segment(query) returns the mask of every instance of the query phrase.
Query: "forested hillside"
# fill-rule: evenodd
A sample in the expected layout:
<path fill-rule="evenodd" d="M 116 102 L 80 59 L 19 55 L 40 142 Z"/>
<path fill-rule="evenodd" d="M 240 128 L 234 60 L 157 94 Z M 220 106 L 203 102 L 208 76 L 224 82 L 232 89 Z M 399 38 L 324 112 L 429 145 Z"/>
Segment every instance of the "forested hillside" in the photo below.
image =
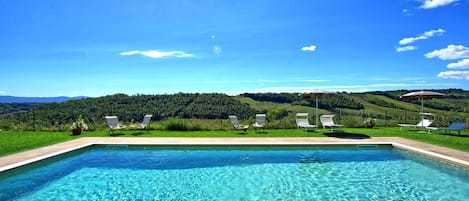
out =
<path fill-rule="evenodd" d="M 123 94 L 118 94 L 95 98 L 89 98 L 58 103 L 36 104 L 14 103 L 0 104 L 0 129 L 9 130 L 65 130 L 76 119 L 81 115 L 91 127 L 104 128 L 105 124 L 104 115 L 115 115 L 124 123 L 142 120 L 144 114 L 153 114 L 153 122 L 175 118 L 182 119 L 198 119 L 198 122 L 213 119 L 227 119 L 230 114 L 236 115 L 243 121 L 252 121 L 256 113 L 267 113 L 268 128 L 295 128 L 294 115 L 298 112 L 307 112 L 311 113 L 310 120 L 314 120 L 315 106 L 315 100 L 311 98 L 304 98 L 298 93 L 247 93 L 236 96 L 215 93 L 207 94 L 195 94 L 179 93 L 170 95 L 136 95 L 130 96 Z M 419 100 L 402 100 L 398 97 L 411 91 L 403 90 L 394 91 L 378 91 L 363 93 L 347 93 L 343 92 L 320 98 L 318 103 L 319 107 L 319 114 L 336 114 L 336 121 L 349 127 L 358 127 L 363 126 L 363 120 L 367 118 L 374 118 L 379 126 L 394 126 L 398 123 L 415 123 L 419 120 L 420 104 Z M 457 89 L 448 89 L 446 90 L 433 90 L 449 95 L 445 99 L 439 99 L 425 100 L 425 111 L 436 114 L 437 121 L 436 126 L 448 124 L 448 116 L 456 115 L 465 117 L 469 109 L 469 91 Z"/>
<path fill-rule="evenodd" d="M 38 106 L 43 105 L 46 103 L 0 103 L 0 115 L 11 113 L 22 112 L 27 112 L 31 110 L 33 109 L 31 108 L 40 107 Z"/>
<path fill-rule="evenodd" d="M 130 96 L 123 94 L 119 94 L 95 98 L 90 98 L 79 100 L 73 100 L 62 103 L 55 103 L 42 105 L 28 112 L 7 114 L 1 116 L 1 126 L 4 129 L 26 129 L 56 127 L 60 127 L 63 125 L 68 125 L 80 115 L 90 124 L 104 124 L 106 115 L 114 115 L 124 122 L 137 121 L 141 121 L 144 114 L 153 114 L 153 120 L 158 120 L 170 118 L 188 118 L 211 119 L 220 118 L 227 119 L 229 114 L 233 114 L 237 115 L 241 118 L 247 118 L 254 115 L 255 111 L 246 104 L 243 104 L 229 96 L 222 94 L 188 94 L 180 93 L 172 95 L 140 95 Z"/>

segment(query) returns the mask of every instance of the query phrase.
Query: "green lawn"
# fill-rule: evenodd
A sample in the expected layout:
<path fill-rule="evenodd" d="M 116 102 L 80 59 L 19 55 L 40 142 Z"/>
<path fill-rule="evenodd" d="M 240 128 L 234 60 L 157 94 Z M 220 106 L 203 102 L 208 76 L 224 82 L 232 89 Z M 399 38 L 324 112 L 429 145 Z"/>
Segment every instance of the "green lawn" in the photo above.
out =
<path fill-rule="evenodd" d="M 469 132 L 463 132 L 460 136 L 454 132 L 451 135 L 446 133 L 438 134 L 434 132 L 430 134 L 426 133 L 420 133 L 415 130 L 409 130 L 400 132 L 398 128 L 376 128 L 372 129 L 362 128 L 347 128 L 343 129 L 344 133 L 332 133 L 328 130 L 324 130 L 320 129 L 319 132 L 305 132 L 299 129 L 273 130 L 267 130 L 257 133 L 253 130 L 249 130 L 247 133 L 243 133 L 232 131 L 162 131 L 158 130 L 148 131 L 132 131 L 132 130 L 117 132 L 110 136 L 106 130 L 94 131 L 88 131 L 76 136 L 72 136 L 70 132 L 26 132 L 0 131 L 0 156 L 6 155 L 36 148 L 83 137 L 325 137 L 356 138 L 381 137 L 386 137 L 395 136 L 438 145 L 469 152 Z"/>

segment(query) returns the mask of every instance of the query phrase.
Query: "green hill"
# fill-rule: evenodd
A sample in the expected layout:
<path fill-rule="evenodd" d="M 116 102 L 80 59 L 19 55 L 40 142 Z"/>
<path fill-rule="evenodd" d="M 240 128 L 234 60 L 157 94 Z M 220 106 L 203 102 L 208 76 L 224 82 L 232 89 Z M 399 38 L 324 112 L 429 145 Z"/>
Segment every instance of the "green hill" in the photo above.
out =
<path fill-rule="evenodd" d="M 291 93 L 247 93 L 236 96 L 215 93 L 207 94 L 195 94 L 179 93 L 170 95 L 132 95 L 118 94 L 95 98 L 89 98 L 58 103 L 31 105 L 14 105 L 4 104 L 0 108 L 0 129 L 7 130 L 67 130 L 70 123 L 81 115 L 92 128 L 105 128 L 104 115 L 115 115 L 125 123 L 142 120 L 144 114 L 153 114 L 153 122 L 165 121 L 169 119 L 191 119 L 191 123 L 206 124 L 203 128 L 214 129 L 220 129 L 220 123 L 213 123 L 215 119 L 226 119 L 231 114 L 237 115 L 242 121 L 253 121 L 255 113 L 267 113 L 268 128 L 295 128 L 294 115 L 298 112 L 310 112 L 310 120 L 314 123 L 315 103 L 313 99 L 302 98 L 299 94 Z M 375 118 L 379 126 L 394 126 L 398 123 L 415 123 L 419 120 L 420 102 L 416 100 L 402 101 L 399 96 L 410 91 L 402 90 L 394 91 L 380 91 L 361 93 L 338 93 L 329 97 L 319 99 L 319 114 L 336 114 L 335 120 L 348 127 L 361 127 L 365 118 Z M 449 89 L 445 90 L 433 90 L 450 95 L 444 99 L 425 100 L 425 112 L 430 112 L 436 114 L 436 126 L 446 125 L 449 121 L 448 116 L 465 116 L 469 110 L 469 91 L 457 89 Z M 16 108 L 21 108 L 20 113 Z"/>
<path fill-rule="evenodd" d="M 187 94 L 179 93 L 171 95 L 138 95 L 130 96 L 123 94 L 119 94 L 95 98 L 90 98 L 59 103 L 46 104 L 24 113 L 15 113 L 5 114 L 0 116 L 0 128 L 7 130 L 32 130 L 36 128 L 43 130 L 53 129 L 58 130 L 62 130 L 67 129 L 67 126 L 81 115 L 85 121 L 92 127 L 104 127 L 106 115 L 113 115 L 118 116 L 120 120 L 125 122 L 138 121 L 142 120 L 144 114 L 153 114 L 153 121 L 162 120 L 172 118 L 188 118 L 205 119 L 228 118 L 229 113 L 237 115 L 241 118 L 247 118 L 256 114 L 253 109 L 231 97 L 223 94 Z"/>
<path fill-rule="evenodd" d="M 319 99 L 319 115 L 326 114 L 335 114 L 337 119 L 343 124 L 349 127 L 353 127 L 362 126 L 361 122 L 368 118 L 375 118 L 379 126 L 394 126 L 398 123 L 415 123 L 419 121 L 421 108 L 420 102 L 416 100 L 405 101 L 399 98 L 400 95 L 410 92 L 406 90 L 398 90 L 394 91 L 387 91 L 359 93 L 338 93 L 332 96 Z M 238 100 L 248 104 L 257 111 L 263 111 L 286 110 L 290 113 L 289 118 L 295 118 L 291 115 L 297 112 L 308 112 L 313 116 L 315 103 L 313 99 L 301 99 L 299 94 L 276 94 L 275 97 L 270 99 L 271 102 L 262 102 L 267 99 L 265 94 L 242 94 Z M 442 93 L 448 94 L 448 98 L 427 100 L 424 101 L 424 111 L 436 114 L 436 126 L 442 126 L 447 125 L 449 121 L 448 116 L 465 116 L 469 110 L 469 91 L 457 89 L 449 89 L 445 90 L 432 90 Z M 298 106 L 307 106 L 306 108 Z M 290 102 L 284 100 L 291 100 Z"/>

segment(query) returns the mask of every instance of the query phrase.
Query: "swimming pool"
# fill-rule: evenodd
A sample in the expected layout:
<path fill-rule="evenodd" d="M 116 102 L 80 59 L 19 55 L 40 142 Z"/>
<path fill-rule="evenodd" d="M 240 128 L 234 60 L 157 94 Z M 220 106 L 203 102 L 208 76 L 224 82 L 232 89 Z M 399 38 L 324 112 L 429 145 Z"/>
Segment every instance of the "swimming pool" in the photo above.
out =
<path fill-rule="evenodd" d="M 469 170 L 436 161 L 385 145 L 365 146 L 217 146 L 101 146 L 96 145 L 4 173 L 0 177 L 0 200 L 303 200 L 307 199 L 314 200 L 466 200 L 469 196 Z"/>

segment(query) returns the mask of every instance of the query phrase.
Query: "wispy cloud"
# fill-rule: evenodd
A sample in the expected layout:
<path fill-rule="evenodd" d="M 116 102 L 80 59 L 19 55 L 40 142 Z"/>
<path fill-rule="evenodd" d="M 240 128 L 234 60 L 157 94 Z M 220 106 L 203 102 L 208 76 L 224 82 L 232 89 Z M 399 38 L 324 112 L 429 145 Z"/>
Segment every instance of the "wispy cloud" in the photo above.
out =
<path fill-rule="evenodd" d="M 415 50 L 418 48 L 417 47 L 413 45 L 408 45 L 420 40 L 425 40 L 430 38 L 430 37 L 442 35 L 445 31 L 446 30 L 440 29 L 431 30 L 424 32 L 424 33 L 414 37 L 409 37 L 401 39 L 399 42 L 400 47 L 396 47 L 396 51 L 399 52 L 410 51 Z"/>
<path fill-rule="evenodd" d="M 221 54 L 222 50 L 222 47 L 218 45 L 214 45 L 213 48 L 213 53 L 219 55 L 217 54 Z"/>
<path fill-rule="evenodd" d="M 469 59 L 464 59 L 462 60 L 461 60 L 457 62 L 448 64 L 447 67 L 450 68 L 456 69 L 469 68 Z"/>
<path fill-rule="evenodd" d="M 444 71 L 439 73 L 438 76 L 439 77 L 447 79 L 468 80 L 469 80 L 469 71 Z"/>
<path fill-rule="evenodd" d="M 444 30 L 440 28 L 441 29 L 427 31 L 422 34 L 415 37 L 409 37 L 401 39 L 399 42 L 400 45 L 405 45 L 413 43 L 418 40 L 424 40 L 434 36 L 439 36 L 441 35 L 446 31 Z"/>
<path fill-rule="evenodd" d="M 0 94 L 6 94 L 6 92 L 4 91 L 0 91 Z"/>
<path fill-rule="evenodd" d="M 430 9 L 442 6 L 448 5 L 454 2 L 459 1 L 457 0 L 425 0 L 421 6 L 418 8 L 425 9 Z"/>
<path fill-rule="evenodd" d="M 449 83 L 429 83 L 423 82 L 421 83 L 383 83 L 377 84 L 355 85 L 335 85 L 313 86 L 307 86 L 287 87 L 289 86 L 281 87 L 275 87 L 261 88 L 254 91 L 255 92 L 274 92 L 278 93 L 282 92 L 295 93 L 300 93 L 307 92 L 313 90 L 318 90 L 339 91 L 360 92 L 386 89 L 400 87 L 398 88 L 420 87 L 418 88 L 424 87 L 447 86 L 456 86 L 455 84 Z"/>
<path fill-rule="evenodd" d="M 397 47 L 396 50 L 397 52 L 401 52 L 415 50 L 418 48 L 415 46 L 405 46 L 403 47 Z"/>
<path fill-rule="evenodd" d="M 419 80 L 421 81 L 417 81 L 414 83 L 423 84 L 428 82 L 424 80 Z"/>
<path fill-rule="evenodd" d="M 131 55 L 140 54 L 140 51 L 134 50 L 133 51 L 121 52 L 120 55 L 127 56 Z"/>
<path fill-rule="evenodd" d="M 466 47 L 461 45 L 448 45 L 448 47 L 443 49 L 437 50 L 435 50 L 426 54 L 425 55 L 426 58 L 432 58 L 436 57 L 442 60 L 448 60 L 465 58 L 469 58 L 469 48 Z"/>
<path fill-rule="evenodd" d="M 328 80 L 316 79 L 312 79 L 314 80 L 296 80 L 299 82 L 306 82 L 315 83 L 328 82 Z"/>
<path fill-rule="evenodd" d="M 312 52 L 316 50 L 317 46 L 313 45 L 309 45 L 311 46 L 306 46 L 301 48 L 302 51 L 311 51 Z"/>
<path fill-rule="evenodd" d="M 388 81 L 401 82 L 414 81 L 418 82 L 417 81 L 425 80 L 424 79 L 423 77 L 411 77 L 395 78 L 378 77 L 373 77 L 375 78 L 367 78 L 363 80 L 376 81 Z"/>
<path fill-rule="evenodd" d="M 147 57 L 159 59 L 160 58 L 170 57 L 183 58 L 190 57 L 194 57 L 194 55 L 183 51 L 169 51 L 149 50 L 143 50 L 145 51 L 139 50 L 131 50 L 133 51 L 128 51 L 120 53 L 120 55 L 124 56 L 139 55 L 145 56 Z"/>
<path fill-rule="evenodd" d="M 412 16 L 413 15 L 409 9 L 402 9 L 402 13 L 406 16 Z"/>

